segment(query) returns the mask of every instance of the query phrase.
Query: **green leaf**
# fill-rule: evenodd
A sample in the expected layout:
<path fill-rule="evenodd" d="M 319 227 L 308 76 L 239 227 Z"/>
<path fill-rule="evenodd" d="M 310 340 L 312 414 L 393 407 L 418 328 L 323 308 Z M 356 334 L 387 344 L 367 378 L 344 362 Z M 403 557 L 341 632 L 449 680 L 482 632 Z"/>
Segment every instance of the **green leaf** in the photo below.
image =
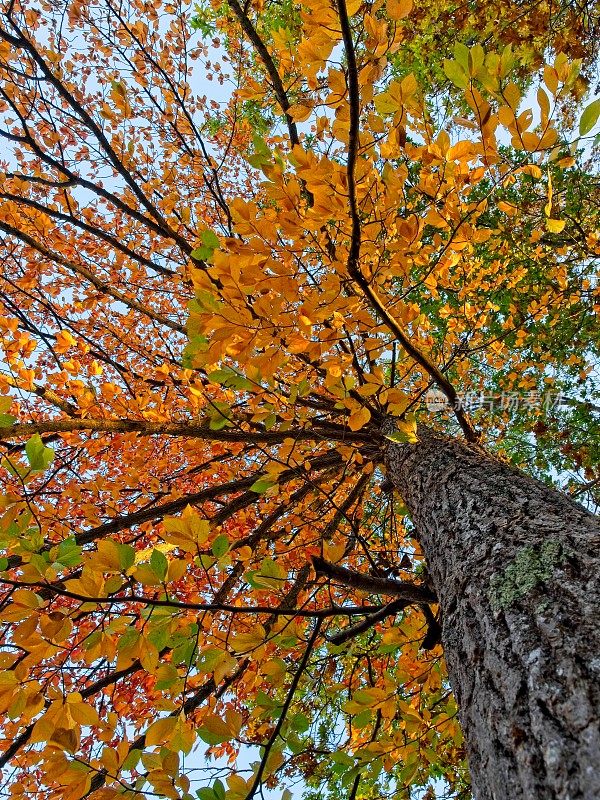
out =
<path fill-rule="evenodd" d="M 582 114 L 579 124 L 579 135 L 584 136 L 592 130 L 596 124 L 600 115 L 600 97 L 586 107 Z"/>
<path fill-rule="evenodd" d="M 117 650 L 121 651 L 132 648 L 138 641 L 140 637 L 140 632 L 136 628 L 128 627 L 120 637 L 117 642 Z"/>
<path fill-rule="evenodd" d="M 199 655 L 196 662 L 197 667 L 200 672 L 205 673 L 213 672 L 215 668 L 223 658 L 223 651 L 213 646 L 202 651 Z"/>
<path fill-rule="evenodd" d="M 469 79 L 465 71 L 458 61 L 445 59 L 443 66 L 444 72 L 451 82 L 460 89 L 466 89 L 469 84 Z"/>
<path fill-rule="evenodd" d="M 191 666 L 192 660 L 196 650 L 196 644 L 194 640 L 186 640 L 175 647 L 172 652 L 172 662 L 175 664 L 183 664 L 188 668 Z"/>
<path fill-rule="evenodd" d="M 203 313 L 208 311 L 212 311 L 218 313 L 223 310 L 223 304 L 219 301 L 215 295 L 205 290 L 198 290 L 195 295 L 195 299 L 190 301 L 188 304 L 188 309 L 192 312 L 198 312 Z"/>
<path fill-rule="evenodd" d="M 135 558 L 136 554 L 134 548 L 129 545 L 118 543 L 114 543 L 117 545 L 118 553 L 119 565 L 122 572 L 126 572 L 129 568 L 133 566 L 135 562 Z"/>
<path fill-rule="evenodd" d="M 276 480 L 269 476 L 263 476 L 255 481 L 250 488 L 250 490 L 259 494 L 263 494 L 271 487 L 276 484 Z"/>
<path fill-rule="evenodd" d="M 417 443 L 418 441 L 416 419 L 414 414 L 406 414 L 404 418 L 396 423 L 397 430 L 390 434 L 385 436 L 385 438 L 393 442 L 400 443 Z"/>
<path fill-rule="evenodd" d="M 259 135 L 255 134 L 252 139 L 253 145 L 256 152 L 266 156 L 270 156 L 270 150 L 265 140 L 261 137 Z"/>
<path fill-rule="evenodd" d="M 97 630 L 92 632 L 89 636 L 85 637 L 82 643 L 83 650 L 88 650 L 95 646 L 101 640 L 102 636 L 102 630 Z"/>
<path fill-rule="evenodd" d="M 272 156 L 269 148 L 265 141 L 260 136 L 256 135 L 252 139 L 255 152 L 248 157 L 248 162 L 257 169 L 261 169 L 272 161 Z"/>
<path fill-rule="evenodd" d="M 204 230 L 201 234 L 201 239 L 204 245 L 209 248 L 213 251 L 219 247 L 220 247 L 220 242 L 218 236 L 211 230 Z"/>
<path fill-rule="evenodd" d="M 125 759 L 122 765 L 122 769 L 125 771 L 129 771 L 135 768 L 139 762 L 141 755 L 141 750 L 137 749 L 131 749 Z"/>
<path fill-rule="evenodd" d="M 182 366 L 187 369 L 191 369 L 194 368 L 194 359 L 197 354 L 204 353 L 207 349 L 207 339 L 203 336 L 198 335 L 192 337 L 184 349 L 182 359 Z"/>
<path fill-rule="evenodd" d="M 156 647 L 159 652 L 164 649 L 169 641 L 170 635 L 169 629 L 166 624 L 161 623 L 161 624 L 151 628 L 147 636 L 148 640 Z M 160 688 L 157 684 L 157 688 Z"/>
<path fill-rule="evenodd" d="M 0 557 L 0 572 L 5 570 L 8 569 L 8 565 L 9 563 L 7 558 L 5 557 Z"/>
<path fill-rule="evenodd" d="M 353 783 L 357 776 L 361 774 L 363 767 L 359 765 L 357 765 L 343 773 L 341 779 L 341 785 L 345 788 L 349 786 Z"/>
<path fill-rule="evenodd" d="M 55 561 L 60 564 L 66 567 L 70 567 L 75 566 L 80 563 L 81 559 L 82 548 L 77 545 L 74 537 L 70 537 L 62 541 L 58 546 Z"/>
<path fill-rule="evenodd" d="M 500 65 L 500 75 L 502 78 L 506 78 L 513 67 L 515 62 L 515 58 L 512 51 L 512 45 L 508 44 L 504 49 L 501 56 Z"/>
<path fill-rule="evenodd" d="M 300 733 L 303 733 L 309 730 L 310 724 L 308 718 L 301 712 L 296 712 L 291 719 L 291 725 L 294 730 Z"/>
<path fill-rule="evenodd" d="M 207 375 L 210 382 L 235 388 L 242 389 L 252 389 L 254 384 L 231 368 L 222 368 L 213 371 Z"/>
<path fill-rule="evenodd" d="M 209 426 L 210 430 L 218 431 L 233 424 L 230 420 L 231 413 L 231 408 L 228 404 L 218 401 L 214 401 L 209 416 Z"/>
<path fill-rule="evenodd" d="M 201 261 L 206 261 L 212 258 L 214 251 L 219 248 L 220 242 L 216 234 L 211 230 L 205 230 L 200 233 L 200 237 L 202 242 L 201 246 L 192 250 L 190 254 L 192 258 Z"/>
<path fill-rule="evenodd" d="M 202 246 L 191 251 L 190 256 L 194 259 L 200 261 L 205 261 L 209 259 L 212 255 L 214 251 L 210 247 Z"/>
<path fill-rule="evenodd" d="M 219 418 L 214 418 L 210 420 L 209 426 L 210 430 L 214 431 L 218 431 L 223 429 L 228 425 L 228 421 L 224 416 Z"/>
<path fill-rule="evenodd" d="M 166 577 L 168 566 L 168 561 L 165 555 L 160 550 L 154 549 L 150 558 L 150 565 L 152 570 L 157 577 L 162 581 Z"/>
<path fill-rule="evenodd" d="M 54 459 L 54 450 L 45 446 L 39 434 L 34 434 L 25 446 L 26 456 L 32 471 L 44 471 Z"/>
<path fill-rule="evenodd" d="M 456 42 L 454 46 L 454 54 L 456 62 L 463 68 L 466 73 L 469 69 L 469 48 L 461 42 Z"/>
<path fill-rule="evenodd" d="M 14 399 L 10 396 L 2 396 L 0 399 L 0 428 L 10 427 L 16 421 L 16 417 L 6 413 L 10 408 Z"/>
<path fill-rule="evenodd" d="M 264 588 L 276 590 L 281 589 L 287 577 L 287 573 L 277 562 L 269 558 L 263 560 L 259 569 L 254 571 L 252 575 L 252 585 L 256 588 Z"/>
<path fill-rule="evenodd" d="M 407 434 L 399 431 L 395 432 L 384 437 L 392 442 L 399 443 L 405 443 L 409 441 Z"/>
<path fill-rule="evenodd" d="M 225 796 L 225 788 L 222 782 L 218 779 L 216 779 L 212 789 L 217 800 L 224 800 Z"/>
<path fill-rule="evenodd" d="M 375 107 L 378 113 L 382 115 L 391 114 L 395 113 L 399 107 L 399 98 L 396 96 L 389 90 L 382 92 L 375 96 L 374 101 Z"/>
<path fill-rule="evenodd" d="M 209 745 L 214 745 L 222 743 L 231 739 L 232 735 L 225 731 L 221 732 L 217 732 L 204 728 L 200 728 L 197 732 L 201 739 Z"/>
<path fill-rule="evenodd" d="M 219 558 L 226 554 L 229 549 L 229 542 L 228 537 L 224 534 L 220 534 L 214 541 L 211 548 L 213 555 L 217 558 Z"/>
<path fill-rule="evenodd" d="M 364 728 L 371 722 L 373 714 L 371 709 L 365 709 L 356 715 L 353 719 L 353 727 L 360 729 Z"/>
<path fill-rule="evenodd" d="M 301 752 L 306 749 L 307 742 L 305 738 L 300 738 L 295 732 L 291 732 L 287 735 L 286 740 L 287 746 L 291 752 L 295 755 Z"/>

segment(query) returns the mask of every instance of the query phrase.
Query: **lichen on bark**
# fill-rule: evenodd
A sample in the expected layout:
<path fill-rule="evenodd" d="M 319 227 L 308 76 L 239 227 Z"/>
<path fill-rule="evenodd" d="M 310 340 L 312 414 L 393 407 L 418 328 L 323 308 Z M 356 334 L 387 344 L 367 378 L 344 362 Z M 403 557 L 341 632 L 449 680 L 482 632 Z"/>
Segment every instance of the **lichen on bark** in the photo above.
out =
<path fill-rule="evenodd" d="M 512 562 L 499 574 L 493 576 L 490 582 L 490 601 L 493 608 L 498 611 L 510 607 L 529 594 L 538 586 L 549 581 L 552 577 L 556 568 L 566 560 L 567 554 L 562 543 L 556 540 L 549 540 L 538 547 L 524 546 L 518 550 Z"/>

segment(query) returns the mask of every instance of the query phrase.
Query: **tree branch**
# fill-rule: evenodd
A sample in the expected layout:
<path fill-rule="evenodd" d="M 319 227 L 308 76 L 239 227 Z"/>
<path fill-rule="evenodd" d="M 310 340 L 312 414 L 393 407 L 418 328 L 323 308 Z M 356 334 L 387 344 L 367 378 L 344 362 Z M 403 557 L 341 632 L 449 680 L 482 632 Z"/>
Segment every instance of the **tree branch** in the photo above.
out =
<path fill-rule="evenodd" d="M 320 557 L 313 557 L 312 561 L 316 574 L 324 576 L 343 585 L 373 594 L 374 593 L 396 596 L 410 603 L 431 603 L 438 602 L 435 594 L 427 587 L 409 582 L 400 581 L 363 574 L 329 562 Z"/>
<path fill-rule="evenodd" d="M 369 615 L 363 620 L 355 624 L 351 625 L 336 633 L 326 637 L 328 641 L 337 646 L 343 644 L 369 629 L 376 624 L 388 617 L 396 614 L 410 604 L 410 601 L 398 599 L 389 603 L 383 607 Z"/>
<path fill-rule="evenodd" d="M 285 114 L 290 140 L 292 147 L 300 143 L 296 124 L 287 112 L 291 105 L 275 64 L 268 50 L 238 0 L 230 0 L 229 5 L 236 15 L 244 32 L 253 45 L 262 61 L 272 83 L 279 105 Z"/>
<path fill-rule="evenodd" d="M 264 747 L 264 751 L 259 768 L 245 800 L 251 800 L 260 786 L 270 753 L 281 731 L 301 678 L 308 664 L 309 659 L 319 634 L 322 622 L 321 618 L 316 620 L 315 626 L 311 635 L 299 666 L 295 673 L 279 717 L 272 733 L 267 743 Z"/>
<path fill-rule="evenodd" d="M 50 250 L 23 231 L 0 220 L 0 230 L 18 239 L 51 261 L 64 267 L 70 271 L 84 278 L 94 285 L 98 291 L 109 296 L 130 308 L 139 312 L 162 325 L 182 334 L 186 334 L 186 327 L 148 308 L 136 300 L 111 287 L 107 281 L 101 279 L 85 267 L 77 264 Z"/>
<path fill-rule="evenodd" d="M 351 240 L 347 265 L 349 275 L 355 280 L 377 314 L 385 323 L 407 353 L 426 371 L 449 400 L 455 411 L 456 417 L 468 441 L 477 441 L 478 436 L 459 404 L 456 390 L 440 370 L 419 348 L 414 345 L 360 269 L 361 223 L 357 203 L 355 177 L 355 166 L 359 145 L 360 101 L 359 79 L 354 45 L 345 0 L 337 0 L 338 10 L 348 66 L 348 85 L 350 112 L 350 122 L 347 167 L 348 194 L 352 227 Z"/>

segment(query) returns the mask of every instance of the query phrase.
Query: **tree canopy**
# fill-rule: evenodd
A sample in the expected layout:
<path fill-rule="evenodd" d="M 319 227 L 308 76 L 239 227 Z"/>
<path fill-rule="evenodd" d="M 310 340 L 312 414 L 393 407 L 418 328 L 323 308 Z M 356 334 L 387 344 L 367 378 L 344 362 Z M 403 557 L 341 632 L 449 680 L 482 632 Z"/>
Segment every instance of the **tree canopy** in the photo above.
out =
<path fill-rule="evenodd" d="M 37 4 L 4 0 L 0 28 L 0 135 L 7 146 L 0 161 L 1 355 L 0 694 L 0 773 L 8 797 L 110 800 L 120 796 L 249 800 L 266 788 L 300 786 L 308 798 L 470 797 L 464 746 L 440 645 L 437 601 L 410 514 L 386 477 L 385 450 L 389 442 L 418 442 L 420 429 L 460 438 L 564 490 L 594 509 L 600 500 L 598 415 L 599 199 L 596 144 L 598 11 L 592 3 L 413 4 L 411 0 L 209 3 L 59 0 Z M 224 87 L 212 100 L 209 82 Z"/>

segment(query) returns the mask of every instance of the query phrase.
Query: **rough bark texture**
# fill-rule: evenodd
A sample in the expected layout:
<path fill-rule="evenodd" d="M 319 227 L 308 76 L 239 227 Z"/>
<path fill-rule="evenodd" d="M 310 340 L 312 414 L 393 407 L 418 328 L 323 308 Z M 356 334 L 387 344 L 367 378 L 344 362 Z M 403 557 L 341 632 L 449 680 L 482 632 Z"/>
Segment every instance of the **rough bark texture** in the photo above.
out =
<path fill-rule="evenodd" d="M 388 444 L 388 476 L 411 511 L 441 608 L 445 654 L 451 682 L 458 701 L 469 757 L 474 796 L 478 800 L 594 800 L 600 799 L 600 527 L 598 519 L 558 492 L 460 442 L 439 438 L 424 432 L 418 445 Z"/>

